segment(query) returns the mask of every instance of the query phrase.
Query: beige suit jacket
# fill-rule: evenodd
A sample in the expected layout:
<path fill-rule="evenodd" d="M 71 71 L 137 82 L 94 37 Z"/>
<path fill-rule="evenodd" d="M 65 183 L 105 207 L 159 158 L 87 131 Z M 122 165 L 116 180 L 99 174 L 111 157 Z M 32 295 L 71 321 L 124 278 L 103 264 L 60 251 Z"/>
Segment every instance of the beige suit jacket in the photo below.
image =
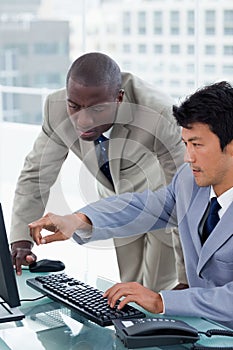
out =
<path fill-rule="evenodd" d="M 122 87 L 125 91 L 124 99 L 119 108 L 111 134 L 109 149 L 110 167 L 114 188 L 99 170 L 93 142 L 88 142 L 80 140 L 74 130 L 66 110 L 66 90 L 62 89 L 48 96 L 45 105 L 45 114 L 42 129 L 34 144 L 33 148 L 26 158 L 24 166 L 17 183 L 12 216 L 11 235 L 11 242 L 22 240 L 30 240 L 28 229 L 28 223 L 42 216 L 49 196 L 50 189 L 56 180 L 60 170 L 70 150 L 81 159 L 97 180 L 99 196 L 105 197 L 115 193 L 142 191 L 148 187 L 153 190 L 170 181 L 177 168 L 183 161 L 184 149 L 182 144 L 180 131 L 172 115 L 171 108 L 173 102 L 171 98 L 144 81 L 129 73 L 122 73 Z"/>

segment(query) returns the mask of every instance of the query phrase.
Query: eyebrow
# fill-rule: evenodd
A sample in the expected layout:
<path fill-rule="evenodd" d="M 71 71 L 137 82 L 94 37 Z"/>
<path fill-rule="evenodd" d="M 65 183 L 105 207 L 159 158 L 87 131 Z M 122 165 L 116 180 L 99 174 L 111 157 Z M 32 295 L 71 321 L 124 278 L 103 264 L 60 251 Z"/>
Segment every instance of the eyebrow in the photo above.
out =
<path fill-rule="evenodd" d="M 187 142 L 187 141 L 192 142 L 193 141 L 200 140 L 203 138 L 195 136 L 193 137 L 192 137 L 185 141 L 185 140 L 182 136 L 182 141 Z"/>
<path fill-rule="evenodd" d="M 80 105 L 74 102 L 68 98 L 67 97 L 66 101 L 78 106 Z"/>

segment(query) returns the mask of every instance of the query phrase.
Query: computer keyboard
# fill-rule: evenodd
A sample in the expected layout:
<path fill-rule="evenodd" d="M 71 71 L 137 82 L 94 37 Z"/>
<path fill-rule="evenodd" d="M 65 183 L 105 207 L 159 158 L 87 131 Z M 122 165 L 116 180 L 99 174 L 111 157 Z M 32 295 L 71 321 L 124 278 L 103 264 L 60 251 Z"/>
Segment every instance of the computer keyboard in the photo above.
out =
<path fill-rule="evenodd" d="M 27 279 L 27 284 L 31 287 L 52 299 L 83 316 L 87 319 L 101 326 L 107 326 L 112 325 L 112 320 L 121 319 L 142 318 L 147 315 L 130 305 L 126 305 L 122 310 L 117 310 L 118 301 L 113 309 L 107 303 L 107 299 L 103 297 L 103 292 L 74 278 L 69 276 L 64 273 L 59 274 L 52 274 L 44 276 L 39 276 L 31 279 Z"/>

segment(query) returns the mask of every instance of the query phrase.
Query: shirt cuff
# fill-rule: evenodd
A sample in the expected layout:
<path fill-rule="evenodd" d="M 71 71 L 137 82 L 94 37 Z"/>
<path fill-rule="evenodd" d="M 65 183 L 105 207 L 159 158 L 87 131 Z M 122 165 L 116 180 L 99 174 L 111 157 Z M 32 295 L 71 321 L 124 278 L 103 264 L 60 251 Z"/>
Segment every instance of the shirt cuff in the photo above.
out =
<path fill-rule="evenodd" d="M 162 293 L 158 293 L 160 296 L 162 300 L 163 306 L 163 311 L 159 314 L 163 314 L 161 315 L 165 314 L 165 306 L 164 299 Z"/>
<path fill-rule="evenodd" d="M 72 237 L 75 242 L 79 244 L 82 244 L 87 243 L 92 236 L 92 232 L 88 232 L 83 230 L 78 230 L 74 232 Z"/>

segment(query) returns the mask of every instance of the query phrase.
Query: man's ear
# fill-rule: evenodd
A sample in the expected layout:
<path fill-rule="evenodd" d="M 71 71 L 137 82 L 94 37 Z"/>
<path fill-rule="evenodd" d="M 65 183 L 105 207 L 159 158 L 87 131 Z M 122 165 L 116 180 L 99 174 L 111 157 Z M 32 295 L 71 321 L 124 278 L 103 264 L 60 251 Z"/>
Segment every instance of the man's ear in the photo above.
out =
<path fill-rule="evenodd" d="M 124 89 L 120 89 L 118 93 L 117 102 L 121 103 L 123 100 L 124 93 Z"/>

